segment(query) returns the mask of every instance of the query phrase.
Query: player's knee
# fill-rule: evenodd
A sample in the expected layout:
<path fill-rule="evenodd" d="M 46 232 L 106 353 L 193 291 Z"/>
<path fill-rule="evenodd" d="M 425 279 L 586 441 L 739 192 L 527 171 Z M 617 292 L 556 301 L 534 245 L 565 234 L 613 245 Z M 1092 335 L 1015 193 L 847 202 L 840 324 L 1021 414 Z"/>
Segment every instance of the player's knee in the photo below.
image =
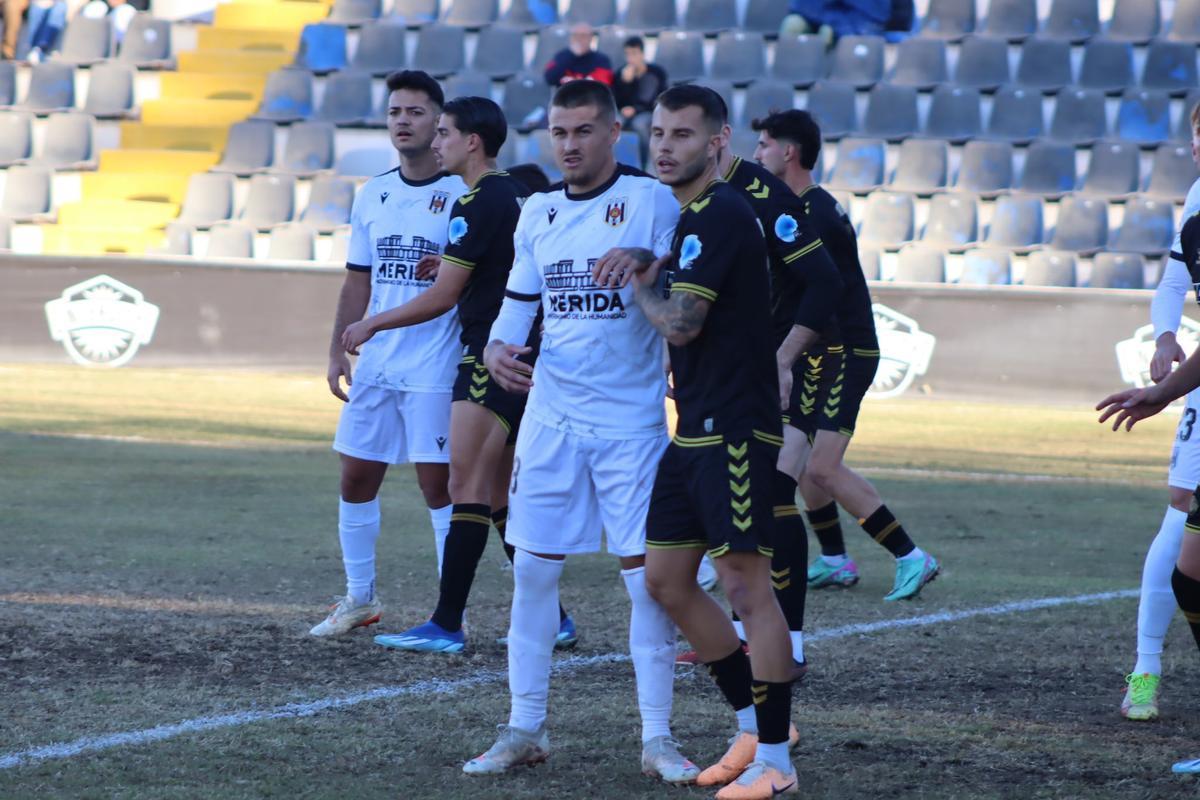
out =
<path fill-rule="evenodd" d="M 450 501 L 454 503 L 477 503 L 490 504 L 492 492 L 489 480 L 480 480 L 478 476 L 471 475 L 465 470 L 456 470 L 452 469 L 449 476 L 447 487 Z M 426 497 L 428 502 L 428 493 Z"/>
<path fill-rule="evenodd" d="M 374 499 L 378 493 L 379 485 L 379 478 L 373 471 L 354 467 L 345 467 L 342 471 L 340 483 L 341 496 L 346 502 L 357 503 L 368 502 Z"/>
<path fill-rule="evenodd" d="M 418 472 L 418 485 L 426 504 L 430 508 L 441 508 L 451 503 L 451 498 L 448 488 L 448 479 L 445 471 L 438 474 L 429 474 L 425 472 Z"/>
<path fill-rule="evenodd" d="M 646 590 L 652 599 L 660 605 L 669 610 L 680 606 L 684 603 L 687 593 L 679 581 L 673 579 L 668 575 L 658 571 L 647 570 L 644 577 Z"/>
<path fill-rule="evenodd" d="M 1169 503 L 1172 508 L 1188 513 L 1190 512 L 1192 499 L 1195 492 L 1176 487 L 1170 487 L 1169 494 Z"/>
<path fill-rule="evenodd" d="M 809 483 L 828 494 L 832 494 L 837 482 L 838 466 L 834 464 L 810 460 L 804 474 Z"/>

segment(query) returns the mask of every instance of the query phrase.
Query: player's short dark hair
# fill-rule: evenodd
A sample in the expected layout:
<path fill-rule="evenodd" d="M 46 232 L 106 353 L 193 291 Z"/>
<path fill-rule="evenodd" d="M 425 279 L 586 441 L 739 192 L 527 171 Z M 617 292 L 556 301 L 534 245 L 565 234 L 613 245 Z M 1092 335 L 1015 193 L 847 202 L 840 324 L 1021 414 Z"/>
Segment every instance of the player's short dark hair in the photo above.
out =
<path fill-rule="evenodd" d="M 818 124 L 809 112 L 795 108 L 781 111 L 773 111 L 764 118 L 752 120 L 752 129 L 757 132 L 766 132 L 772 139 L 782 139 L 798 146 L 800 150 L 799 162 L 802 167 L 807 170 L 813 169 L 819 155 L 822 143 L 820 130 Z"/>
<path fill-rule="evenodd" d="M 533 163 L 524 163 L 510 167 L 506 170 L 510 176 L 522 184 L 533 193 L 544 192 L 550 188 L 551 182 L 541 167 Z"/>
<path fill-rule="evenodd" d="M 659 95 L 657 104 L 670 111 L 677 111 L 694 106 L 700 108 L 704 118 L 712 127 L 719 129 L 727 123 L 728 111 L 725 101 L 719 94 L 710 88 L 695 84 L 684 84 L 671 87 Z"/>
<path fill-rule="evenodd" d="M 485 154 L 490 158 L 496 157 L 507 138 L 507 123 L 501 108 L 492 99 L 476 96 L 465 96 L 452 99 L 443 106 L 443 114 L 452 116 L 456 128 L 463 133 L 478 135 L 482 141 Z"/>
<path fill-rule="evenodd" d="M 615 120 L 617 113 L 615 99 L 609 87 L 597 81 L 586 79 L 569 81 L 557 89 L 552 98 L 551 105 L 566 109 L 571 109 L 592 106 L 598 109 L 601 116 L 610 120 Z"/>
<path fill-rule="evenodd" d="M 623 48 L 635 48 L 644 52 L 645 48 L 644 40 L 639 36 L 634 35 L 627 38 L 623 44 Z"/>
<path fill-rule="evenodd" d="M 439 109 L 445 104 L 445 99 L 443 91 L 439 83 L 426 72 L 419 70 L 401 70 L 389 74 L 386 79 L 386 86 L 389 93 L 401 90 L 423 91 Z"/>

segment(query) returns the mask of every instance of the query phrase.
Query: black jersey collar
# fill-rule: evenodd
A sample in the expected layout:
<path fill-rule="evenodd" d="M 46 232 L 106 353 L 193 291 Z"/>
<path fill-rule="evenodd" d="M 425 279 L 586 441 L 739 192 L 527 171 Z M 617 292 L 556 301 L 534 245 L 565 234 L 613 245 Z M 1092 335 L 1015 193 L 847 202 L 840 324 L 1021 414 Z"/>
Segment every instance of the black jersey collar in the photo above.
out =
<path fill-rule="evenodd" d="M 729 168 L 721 179 L 729 181 L 737 170 L 743 159 L 740 157 L 735 156 Z"/>

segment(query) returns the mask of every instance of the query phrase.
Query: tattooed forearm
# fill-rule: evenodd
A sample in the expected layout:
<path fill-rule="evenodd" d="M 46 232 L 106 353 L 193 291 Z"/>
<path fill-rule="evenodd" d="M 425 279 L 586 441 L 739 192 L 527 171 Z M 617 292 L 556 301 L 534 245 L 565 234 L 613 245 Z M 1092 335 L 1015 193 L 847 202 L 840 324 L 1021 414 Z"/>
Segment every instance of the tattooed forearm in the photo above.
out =
<path fill-rule="evenodd" d="M 648 319 L 655 328 L 673 346 L 683 346 L 693 340 L 701 331 L 710 305 L 709 301 L 689 292 L 673 292 L 666 300 L 652 287 L 640 287 L 635 295 L 636 301 Z"/>

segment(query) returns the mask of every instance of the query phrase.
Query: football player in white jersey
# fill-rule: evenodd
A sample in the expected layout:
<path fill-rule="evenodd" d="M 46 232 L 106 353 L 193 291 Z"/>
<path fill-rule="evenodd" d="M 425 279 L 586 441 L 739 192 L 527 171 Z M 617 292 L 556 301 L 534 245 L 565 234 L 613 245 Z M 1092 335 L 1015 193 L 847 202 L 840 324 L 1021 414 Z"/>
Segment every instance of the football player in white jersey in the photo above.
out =
<path fill-rule="evenodd" d="M 333 328 L 327 377 L 331 392 L 344 403 L 333 446 L 341 455 L 341 494 L 339 508 L 339 535 L 347 583 L 346 594 L 310 633 L 315 636 L 334 636 L 380 621 L 382 607 L 375 593 L 375 545 L 380 529 L 379 490 L 389 464 L 412 463 L 433 524 L 439 566 L 452 510 L 447 486 L 451 395 L 459 359 L 459 320 L 455 309 L 419 325 L 382 332 L 363 345 L 353 375 L 341 337 L 347 325 L 410 301 L 431 286 L 434 280 L 417 275 L 417 264 L 427 255 L 439 255 L 446 246 L 451 206 L 468 189 L 460 177 L 444 174 L 431 147 L 444 97 L 438 82 L 422 71 L 401 71 L 388 76 L 388 132 L 401 161 L 398 168 L 368 180 L 355 197 L 347 269 Z"/>
<path fill-rule="evenodd" d="M 1177 606 L 1171 584 L 1171 573 L 1180 550 L 1186 519 L 1195 489 L 1200 482 L 1200 430 L 1196 430 L 1200 408 L 1200 389 L 1189 392 L 1178 428 L 1168 475 L 1169 504 L 1158 532 L 1151 544 L 1143 565 L 1137 629 L 1137 660 L 1132 671 L 1126 678 L 1127 688 L 1119 710 L 1129 720 L 1151 720 L 1157 718 L 1163 642 Z M 1156 289 L 1151 309 L 1151 314 L 1157 349 L 1151 361 L 1150 378 L 1158 384 L 1170 373 L 1173 364 L 1184 360 L 1185 355 L 1176 338 L 1186 297 L 1195 283 L 1184 260 L 1179 232 L 1177 232 L 1163 275 Z M 1188 191 L 1180 227 L 1200 210 L 1200 179 Z M 1200 165 L 1200 108 L 1199 104 L 1191 111 L 1193 159 Z"/>
<path fill-rule="evenodd" d="M 507 541 L 515 547 L 514 588 L 508 642 L 511 715 L 495 745 L 463 767 L 468 774 L 496 773 L 545 760 L 549 753 L 546 719 L 551 654 L 559 627 L 558 586 L 566 554 L 598 552 L 604 531 L 609 552 L 617 556 L 632 603 L 630 645 L 643 724 L 642 772 L 671 782 L 692 783 L 700 770 L 680 754 L 670 732 L 675 630 L 664 610 L 649 596 L 645 584 L 645 520 L 656 466 L 667 443 L 664 402 L 666 387 L 660 338 L 633 301 L 633 291 L 596 280 L 609 251 L 635 249 L 662 256 L 669 249 L 679 208 L 670 190 L 645 174 L 616 164 L 612 149 L 621 131 L 613 98 L 605 85 L 583 79 L 559 87 L 549 109 L 549 127 L 556 163 L 564 175 L 564 185 L 533 196 L 524 204 L 514 236 L 515 258 L 500 313 L 492 327 L 483 358 L 490 374 L 507 390 L 530 393 L 517 441 L 510 490 Z M 540 303 L 545 316 L 541 352 L 532 371 L 519 359 Z"/>

